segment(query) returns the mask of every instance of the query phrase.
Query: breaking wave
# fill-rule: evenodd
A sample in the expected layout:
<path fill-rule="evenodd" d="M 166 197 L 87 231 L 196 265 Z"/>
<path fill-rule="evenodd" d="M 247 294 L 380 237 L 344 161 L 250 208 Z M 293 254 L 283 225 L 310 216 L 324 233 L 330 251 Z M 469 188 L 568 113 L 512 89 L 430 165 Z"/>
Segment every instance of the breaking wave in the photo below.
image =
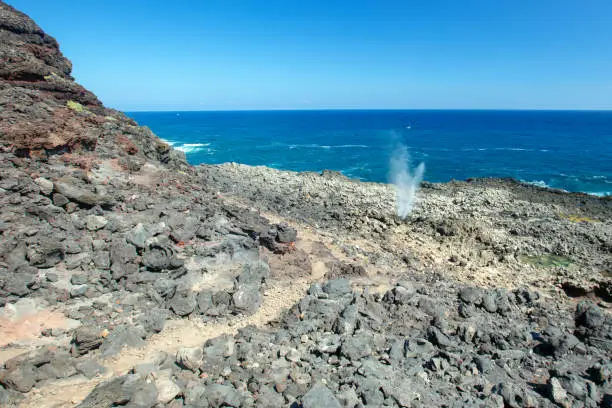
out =
<path fill-rule="evenodd" d="M 308 144 L 291 144 L 293 145 L 289 145 L 289 149 L 306 148 L 311 148 L 330 149 L 353 148 L 369 148 L 369 146 L 367 145 L 355 144 L 333 145 L 328 145 Z"/>
<path fill-rule="evenodd" d="M 612 191 L 594 192 L 588 191 L 584 192 L 587 194 L 596 196 L 601 197 L 612 197 Z"/>
<path fill-rule="evenodd" d="M 488 148 L 464 148 L 460 150 L 465 151 L 505 151 L 528 152 L 541 152 L 545 153 L 550 151 L 549 149 L 545 149 L 523 148 L 500 147 L 496 148 L 492 147 Z"/>
<path fill-rule="evenodd" d="M 531 180 L 533 181 L 525 180 L 520 180 L 521 182 L 539 187 L 546 188 L 554 188 L 542 180 Z"/>
<path fill-rule="evenodd" d="M 185 143 L 187 144 L 182 144 L 178 146 L 174 145 L 173 146 L 174 148 L 183 152 L 186 154 L 196 153 L 197 152 L 206 151 L 210 153 L 214 152 L 214 150 L 207 147 L 211 145 L 209 143 Z"/>

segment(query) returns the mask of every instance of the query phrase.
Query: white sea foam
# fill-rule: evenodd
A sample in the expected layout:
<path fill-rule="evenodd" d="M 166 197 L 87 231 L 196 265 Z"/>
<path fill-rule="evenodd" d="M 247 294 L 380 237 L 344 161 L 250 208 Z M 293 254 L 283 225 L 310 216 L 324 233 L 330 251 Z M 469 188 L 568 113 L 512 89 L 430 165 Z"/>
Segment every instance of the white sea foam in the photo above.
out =
<path fill-rule="evenodd" d="M 564 192 L 568 192 L 570 191 L 560 188 L 551 186 L 542 180 L 525 180 L 521 179 L 520 181 L 527 184 L 533 185 L 539 187 L 552 189 Z"/>
<path fill-rule="evenodd" d="M 602 192 L 586 192 L 586 194 L 592 195 L 600 197 L 608 197 L 612 196 L 612 191 L 606 191 Z"/>
<path fill-rule="evenodd" d="M 188 144 L 183 144 L 179 146 L 174 146 L 174 148 L 185 153 L 186 154 L 190 154 L 199 152 L 206 151 L 210 154 L 214 152 L 214 149 L 207 147 L 211 145 L 209 143 L 186 143 Z"/>
<path fill-rule="evenodd" d="M 460 150 L 465 151 L 506 151 L 527 152 L 549 152 L 549 150 L 547 149 L 539 149 L 523 148 L 503 147 L 500 147 L 496 148 L 464 148 Z"/>
<path fill-rule="evenodd" d="M 291 144 L 293 145 L 289 145 L 289 149 L 304 148 L 313 148 L 328 149 L 351 148 L 369 148 L 369 146 L 365 145 L 356 144 L 334 145 L 328 145 L 308 144 Z"/>
<path fill-rule="evenodd" d="M 526 180 L 520 180 L 523 182 L 536 186 L 546 188 L 550 188 L 552 187 L 545 182 L 546 181 L 540 180 L 528 181 Z"/>

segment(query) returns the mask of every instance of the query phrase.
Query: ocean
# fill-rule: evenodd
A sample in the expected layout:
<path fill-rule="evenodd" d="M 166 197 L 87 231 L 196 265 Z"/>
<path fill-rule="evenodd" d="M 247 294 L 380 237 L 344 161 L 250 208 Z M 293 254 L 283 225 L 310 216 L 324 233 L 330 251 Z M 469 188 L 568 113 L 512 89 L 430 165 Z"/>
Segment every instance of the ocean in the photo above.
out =
<path fill-rule="evenodd" d="M 537 185 L 604 196 L 612 194 L 612 111 L 533 111 L 359 110 L 331 110 L 327 111 L 213 111 L 191 112 L 133 112 L 128 114 L 142 125 L 147 126 L 168 143 L 185 152 L 191 164 L 235 162 L 298 171 L 321 171 L 326 169 L 339 171 L 349 177 L 367 181 L 388 182 L 390 158 L 399 146 L 407 146 L 410 156 L 410 165 L 414 167 L 423 162 L 425 166 L 424 180 L 434 182 L 443 182 L 478 177 L 510 177 Z"/>

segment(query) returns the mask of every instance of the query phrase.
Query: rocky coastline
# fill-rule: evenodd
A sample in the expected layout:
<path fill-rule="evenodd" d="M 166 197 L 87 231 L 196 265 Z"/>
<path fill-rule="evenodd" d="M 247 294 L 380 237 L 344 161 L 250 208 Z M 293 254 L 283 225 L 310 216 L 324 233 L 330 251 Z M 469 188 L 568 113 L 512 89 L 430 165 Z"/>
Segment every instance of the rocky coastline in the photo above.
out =
<path fill-rule="evenodd" d="M 350 180 L 335 172 L 299 173 L 234 164 L 190 166 L 183 155 L 120 112 L 109 109 L 71 77 L 71 63 L 61 53 L 57 42 L 25 15 L 0 0 L 0 374 L 0 407 L 299 407 L 612 407 L 612 199 L 542 189 L 512 180 L 480 179 L 439 184 L 423 183 L 417 206 L 405 221 L 396 216 L 393 186 Z"/>

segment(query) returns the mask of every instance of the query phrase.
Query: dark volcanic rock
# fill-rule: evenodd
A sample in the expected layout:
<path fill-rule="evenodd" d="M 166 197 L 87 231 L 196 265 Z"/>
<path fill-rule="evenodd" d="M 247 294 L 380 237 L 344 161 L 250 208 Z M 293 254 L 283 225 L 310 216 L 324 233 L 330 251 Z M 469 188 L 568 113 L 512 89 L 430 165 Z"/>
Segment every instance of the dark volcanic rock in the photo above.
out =
<path fill-rule="evenodd" d="M 320 407 L 339 408 L 342 406 L 340 404 L 333 394 L 328 388 L 321 384 L 317 384 L 309 390 L 302 398 L 302 404 L 303 408 L 316 408 Z"/>
<path fill-rule="evenodd" d="M 81 408 L 95 408 L 110 407 L 118 405 L 123 405 L 129 401 L 132 395 L 131 395 L 130 390 L 125 388 L 126 377 L 118 377 L 102 383 L 95 387 L 93 391 L 76 407 Z"/>
<path fill-rule="evenodd" d="M 83 355 L 88 353 L 88 352 L 97 348 L 101 345 L 104 339 L 102 329 L 94 326 L 90 326 L 86 325 L 79 328 L 74 332 L 73 339 L 73 345 L 72 352 L 76 355 Z"/>
<path fill-rule="evenodd" d="M 11 368 L 0 376 L 0 383 L 10 389 L 24 393 L 29 392 L 33 387 L 36 381 L 33 365 L 26 364 L 26 365 Z"/>
<path fill-rule="evenodd" d="M 196 297 L 196 294 L 191 291 L 183 291 L 181 292 L 177 292 L 174 296 L 169 302 L 169 307 L 173 312 L 179 316 L 186 316 L 192 313 L 198 305 Z"/>

